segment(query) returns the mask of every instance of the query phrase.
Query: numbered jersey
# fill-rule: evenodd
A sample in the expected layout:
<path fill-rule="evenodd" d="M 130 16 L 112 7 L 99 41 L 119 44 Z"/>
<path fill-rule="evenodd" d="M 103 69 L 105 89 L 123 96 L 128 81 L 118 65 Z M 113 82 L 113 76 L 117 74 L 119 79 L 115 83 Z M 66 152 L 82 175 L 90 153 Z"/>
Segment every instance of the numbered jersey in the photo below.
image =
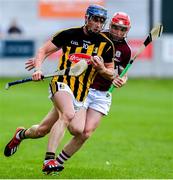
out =
<path fill-rule="evenodd" d="M 123 41 L 114 41 L 115 53 L 114 60 L 115 66 L 114 66 L 116 71 L 120 74 L 119 70 L 121 66 L 122 67 L 125 68 L 129 61 L 131 57 L 131 50 L 129 46 L 125 40 L 121 40 Z M 107 91 L 110 87 L 111 83 L 112 85 L 111 81 L 108 80 L 103 78 L 101 75 L 97 74 L 92 85 L 90 86 L 94 89 L 96 89 L 102 91 Z M 111 39 L 109 32 L 104 32 L 105 35 Z"/>
<path fill-rule="evenodd" d="M 93 35 L 88 35 L 84 34 L 83 27 L 79 27 L 77 28 L 71 28 L 57 33 L 52 39 L 52 43 L 59 48 L 62 48 L 63 52 L 62 56 L 59 61 L 58 69 L 60 69 L 61 70 L 72 66 L 72 62 L 69 60 L 69 56 L 74 53 L 86 53 L 84 54 L 95 56 L 93 55 L 98 55 L 103 57 L 105 63 L 113 62 L 112 61 L 115 52 L 114 50 L 114 46 L 112 42 L 106 35 L 102 33 Z M 94 79 L 96 74 L 96 70 L 90 65 L 89 65 L 86 71 L 79 76 L 78 77 L 70 76 L 57 76 L 52 79 L 51 84 L 51 89 L 53 94 L 57 91 L 55 85 L 54 85 L 58 80 L 58 82 L 62 82 L 68 85 L 71 89 L 75 97 L 78 101 L 83 101 L 86 97 L 88 93 L 89 88 Z"/>

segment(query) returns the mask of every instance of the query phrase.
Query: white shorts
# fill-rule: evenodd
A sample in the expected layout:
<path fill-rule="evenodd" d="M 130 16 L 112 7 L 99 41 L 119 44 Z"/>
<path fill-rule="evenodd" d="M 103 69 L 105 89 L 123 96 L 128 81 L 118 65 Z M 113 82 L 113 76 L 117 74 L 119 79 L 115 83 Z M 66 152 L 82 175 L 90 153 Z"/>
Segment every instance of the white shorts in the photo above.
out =
<path fill-rule="evenodd" d="M 58 91 L 65 91 L 69 93 L 72 97 L 74 107 L 75 111 L 77 111 L 81 108 L 84 107 L 84 102 L 77 101 L 74 96 L 73 93 L 68 85 L 64 83 L 60 82 L 56 82 L 56 84 Z M 53 94 L 50 87 L 49 88 L 49 98 L 52 99 L 53 95 Z"/>
<path fill-rule="evenodd" d="M 102 113 L 102 114 L 107 115 L 110 109 L 111 104 L 112 100 L 112 96 L 111 93 L 110 93 L 106 91 L 101 91 L 94 89 L 90 88 L 89 91 L 88 95 L 85 101 L 84 102 L 84 106 L 86 109 L 90 108 Z"/>

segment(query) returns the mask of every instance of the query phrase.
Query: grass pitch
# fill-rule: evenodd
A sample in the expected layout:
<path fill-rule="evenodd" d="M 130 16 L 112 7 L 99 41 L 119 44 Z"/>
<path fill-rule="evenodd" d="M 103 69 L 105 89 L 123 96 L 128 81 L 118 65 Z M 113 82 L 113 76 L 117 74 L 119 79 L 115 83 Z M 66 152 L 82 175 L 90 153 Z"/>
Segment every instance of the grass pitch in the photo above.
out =
<path fill-rule="evenodd" d="M 1 161 L 0 170 L 0 178 L 34 179 L 73 179 L 96 179 L 100 178 L 104 179 L 129 178 L 173 178 L 173 90 L 173 86 L 172 79 L 168 80 L 152 79 L 130 79 L 127 85 L 121 89 L 113 91 L 113 101 L 110 113 L 107 117 L 104 117 L 99 127 L 90 139 L 81 150 L 70 159 L 65 165 L 65 170 L 57 176 L 46 176 L 42 174 L 41 170 L 47 143 L 47 137 L 33 140 L 28 139 L 23 142 L 16 154 L 8 158 L 3 156 L 3 151 L 6 144 L 14 134 L 16 127 L 21 126 L 30 127 L 31 125 L 39 123 L 49 110 L 52 105 L 47 97 L 48 81 L 37 83 L 33 82 L 15 86 L 6 91 L 4 89 L 5 83 L 15 79 L 0 79 L 0 157 Z M 65 137 L 57 152 L 58 153 L 66 142 L 71 138 L 67 131 Z"/>

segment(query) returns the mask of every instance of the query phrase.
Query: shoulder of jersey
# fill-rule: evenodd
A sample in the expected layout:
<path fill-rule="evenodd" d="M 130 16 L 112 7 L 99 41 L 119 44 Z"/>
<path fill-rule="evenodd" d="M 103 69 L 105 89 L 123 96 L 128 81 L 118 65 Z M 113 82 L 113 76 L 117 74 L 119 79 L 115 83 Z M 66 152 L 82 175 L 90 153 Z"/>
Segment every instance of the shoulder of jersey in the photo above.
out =
<path fill-rule="evenodd" d="M 129 49 L 130 52 L 131 50 L 131 48 L 127 40 L 128 39 L 124 39 L 124 44 L 126 45 L 127 49 Z"/>
<path fill-rule="evenodd" d="M 100 34 L 101 36 L 112 44 L 113 44 L 112 40 L 108 37 L 108 33 L 104 32 L 101 32 Z"/>
<path fill-rule="evenodd" d="M 109 29 L 105 29 L 101 31 L 101 33 L 108 34 L 109 33 Z"/>

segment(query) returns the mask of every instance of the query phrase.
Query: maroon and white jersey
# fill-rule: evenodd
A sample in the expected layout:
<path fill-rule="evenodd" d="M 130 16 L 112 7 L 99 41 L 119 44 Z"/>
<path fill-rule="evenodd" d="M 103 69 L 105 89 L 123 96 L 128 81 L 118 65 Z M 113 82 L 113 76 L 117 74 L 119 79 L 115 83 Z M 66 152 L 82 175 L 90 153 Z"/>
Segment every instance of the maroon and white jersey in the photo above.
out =
<path fill-rule="evenodd" d="M 131 50 L 129 46 L 125 40 L 119 41 L 121 42 L 115 41 L 113 41 L 108 31 L 103 32 L 111 39 L 114 44 L 115 50 L 115 54 L 114 61 L 116 70 L 120 71 L 119 70 L 119 67 L 121 67 L 125 68 L 129 61 L 131 57 Z M 112 83 L 112 82 L 106 79 L 98 73 L 95 78 L 92 85 L 90 87 L 97 90 L 103 91 L 107 91 L 110 87 Z"/>

